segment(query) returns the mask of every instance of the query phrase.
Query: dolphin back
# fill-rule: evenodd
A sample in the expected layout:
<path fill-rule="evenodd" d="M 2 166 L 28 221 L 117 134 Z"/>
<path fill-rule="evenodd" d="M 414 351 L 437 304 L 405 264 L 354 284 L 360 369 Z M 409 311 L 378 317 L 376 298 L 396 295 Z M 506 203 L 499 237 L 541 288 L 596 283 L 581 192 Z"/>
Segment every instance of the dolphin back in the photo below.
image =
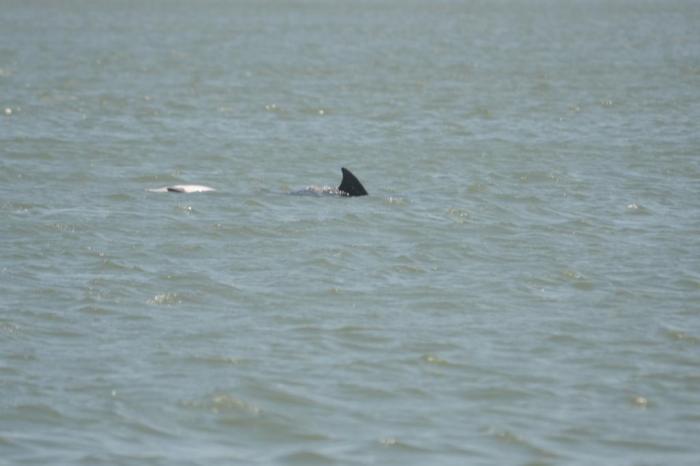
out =
<path fill-rule="evenodd" d="M 361 183 L 350 171 L 344 167 L 341 168 L 343 177 L 338 189 L 343 195 L 350 196 L 361 196 L 368 195 L 368 193 L 365 189 Z"/>

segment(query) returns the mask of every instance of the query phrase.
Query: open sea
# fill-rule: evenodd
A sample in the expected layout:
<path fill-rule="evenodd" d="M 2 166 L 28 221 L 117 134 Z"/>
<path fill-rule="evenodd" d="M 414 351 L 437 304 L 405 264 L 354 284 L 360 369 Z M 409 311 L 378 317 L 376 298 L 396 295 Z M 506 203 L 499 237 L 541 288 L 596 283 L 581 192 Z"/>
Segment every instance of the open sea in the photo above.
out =
<path fill-rule="evenodd" d="M 202 465 L 378 465 L 382 466 L 543 465 L 696 465 L 700 463 L 700 7 L 698 0 L 231 0 L 55 0 L 0 0 L 0 465 Z M 353 171 L 371 194 L 365 197 L 293 195 L 309 186 L 338 186 L 343 166 Z M 206 184 L 217 191 L 188 194 L 148 191 L 175 184 Z"/>

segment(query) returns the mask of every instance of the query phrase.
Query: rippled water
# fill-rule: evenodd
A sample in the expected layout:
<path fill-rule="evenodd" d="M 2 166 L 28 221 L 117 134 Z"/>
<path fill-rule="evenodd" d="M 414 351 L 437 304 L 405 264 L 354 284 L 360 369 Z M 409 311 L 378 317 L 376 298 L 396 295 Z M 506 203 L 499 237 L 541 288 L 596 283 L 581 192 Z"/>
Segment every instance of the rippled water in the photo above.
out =
<path fill-rule="evenodd" d="M 0 21 L 0 464 L 189 464 L 431 464 L 696 464 L 700 455 L 700 119 L 700 8 L 696 1 L 378 1 L 32 2 L 5 0 Z M 351 168 L 371 194 L 363 199 L 288 195 L 309 185 L 337 185 L 342 165 Z M 147 189 L 187 183 L 213 186 L 217 192 L 195 194 L 153 193 Z"/>

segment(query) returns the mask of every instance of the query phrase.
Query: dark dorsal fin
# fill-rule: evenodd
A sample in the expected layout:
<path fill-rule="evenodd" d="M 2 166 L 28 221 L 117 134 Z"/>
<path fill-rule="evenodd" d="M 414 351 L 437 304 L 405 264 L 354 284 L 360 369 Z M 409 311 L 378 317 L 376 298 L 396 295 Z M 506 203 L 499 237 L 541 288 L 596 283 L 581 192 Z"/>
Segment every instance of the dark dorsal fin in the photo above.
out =
<path fill-rule="evenodd" d="M 343 176 L 341 183 L 338 187 L 338 190 L 348 196 L 358 196 L 369 195 L 365 189 L 358 179 L 346 168 L 343 167 L 341 168 Z"/>

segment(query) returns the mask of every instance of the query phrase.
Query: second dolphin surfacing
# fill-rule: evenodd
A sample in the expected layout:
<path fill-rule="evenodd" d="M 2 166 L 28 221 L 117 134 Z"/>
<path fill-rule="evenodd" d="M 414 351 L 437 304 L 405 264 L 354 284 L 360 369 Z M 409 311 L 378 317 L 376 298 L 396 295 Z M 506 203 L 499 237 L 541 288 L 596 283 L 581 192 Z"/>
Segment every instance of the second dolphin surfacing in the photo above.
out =
<path fill-rule="evenodd" d="M 343 176 L 340 185 L 336 188 L 328 186 L 309 186 L 299 191 L 294 192 L 293 194 L 306 195 L 333 195 L 347 197 L 355 197 L 368 195 L 368 193 L 362 184 L 352 172 L 343 166 L 341 169 Z"/>

